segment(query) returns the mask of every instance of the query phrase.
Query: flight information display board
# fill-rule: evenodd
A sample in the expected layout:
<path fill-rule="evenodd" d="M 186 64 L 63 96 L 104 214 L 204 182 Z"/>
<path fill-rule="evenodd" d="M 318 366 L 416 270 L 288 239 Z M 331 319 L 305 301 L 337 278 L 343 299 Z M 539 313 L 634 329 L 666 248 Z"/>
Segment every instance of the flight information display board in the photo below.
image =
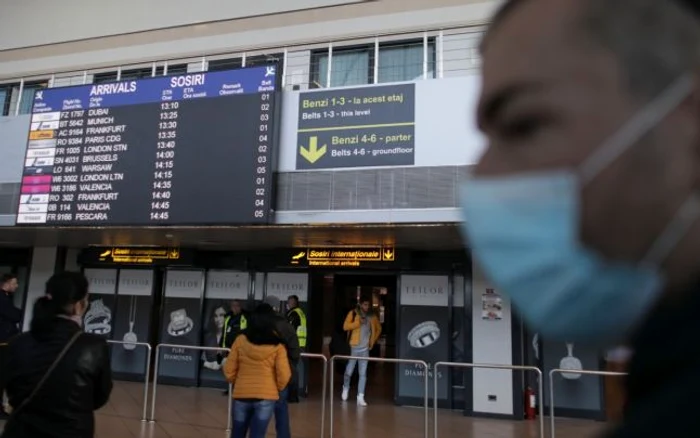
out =
<path fill-rule="evenodd" d="M 272 182 L 272 151 L 275 146 L 278 113 L 277 108 L 279 77 L 276 64 L 226 71 L 157 77 L 148 79 L 40 90 L 35 96 L 16 224 L 22 225 L 67 226 L 128 226 L 257 224 L 269 222 Z"/>

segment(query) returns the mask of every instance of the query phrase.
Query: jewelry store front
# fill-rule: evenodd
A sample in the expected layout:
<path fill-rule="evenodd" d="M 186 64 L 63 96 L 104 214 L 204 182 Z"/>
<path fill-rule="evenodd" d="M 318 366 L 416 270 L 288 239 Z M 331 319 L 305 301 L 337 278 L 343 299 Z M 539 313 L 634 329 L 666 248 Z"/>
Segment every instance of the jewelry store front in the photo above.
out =
<path fill-rule="evenodd" d="M 309 248 L 240 253 L 194 251 L 176 248 L 104 248 L 90 247 L 80 252 L 79 263 L 91 285 L 90 306 L 85 316 L 85 330 L 115 341 L 214 347 L 220 345 L 224 316 L 232 299 L 243 300 L 249 309 L 269 294 L 285 301 L 288 295 L 298 295 L 307 317 L 309 338 L 307 352 L 323 352 L 326 338 L 332 335 L 334 319 L 329 326 L 327 308 L 342 290 L 381 279 L 395 278 L 394 282 L 381 288 L 394 296 L 383 296 L 382 300 L 393 308 L 382 311 L 393 316 L 385 321 L 383 331 L 392 338 L 384 341 L 392 347 L 387 357 L 399 357 L 430 362 L 457 360 L 468 361 L 471 355 L 470 312 L 464 278 L 469 275 L 469 264 L 462 252 L 430 253 L 391 250 L 391 260 L 386 260 L 386 248 L 376 249 L 383 254 L 376 263 L 352 263 L 329 260 L 309 260 L 309 255 L 322 253 Z M 187 386 L 226 387 L 216 354 L 180 348 L 161 348 L 159 382 Z M 393 388 L 388 388 L 387 395 L 400 405 L 422 405 L 423 370 L 411 365 L 387 365 L 383 367 L 394 369 Z M 128 343 L 113 345 L 112 362 L 115 377 L 122 380 L 143 380 L 148 350 Z M 441 406 L 464 410 L 471 394 L 471 380 L 467 373 L 443 371 L 438 374 Z M 303 379 L 311 385 L 319 383 L 317 378 Z M 314 372 L 316 363 L 309 368 Z"/>

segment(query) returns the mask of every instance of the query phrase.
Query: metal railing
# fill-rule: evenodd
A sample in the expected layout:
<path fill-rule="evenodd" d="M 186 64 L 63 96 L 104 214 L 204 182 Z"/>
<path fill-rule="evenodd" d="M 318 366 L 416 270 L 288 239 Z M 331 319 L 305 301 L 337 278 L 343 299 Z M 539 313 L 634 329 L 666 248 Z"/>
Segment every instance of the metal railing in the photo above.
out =
<path fill-rule="evenodd" d="M 308 353 L 301 353 L 302 358 L 314 359 L 318 359 L 322 360 L 323 364 L 322 396 L 321 409 L 321 419 L 320 434 L 321 438 L 324 438 L 325 434 L 326 399 L 327 384 L 328 364 L 328 360 L 326 356 L 322 354 Z"/>
<path fill-rule="evenodd" d="M 532 366 L 502 365 L 494 364 L 458 363 L 454 362 L 436 362 L 433 366 L 435 376 L 434 381 L 434 394 L 433 398 L 434 420 L 434 438 L 438 438 L 438 407 L 439 389 L 437 375 L 438 367 L 455 368 L 478 369 L 488 369 L 518 371 L 525 371 L 536 372 L 538 379 L 538 394 L 539 414 L 540 438 L 545 438 L 543 396 L 543 373 L 539 368 Z"/>
<path fill-rule="evenodd" d="M 155 414 L 157 394 L 157 389 L 160 361 L 160 352 L 162 348 L 176 348 L 186 350 L 202 351 L 225 352 L 230 352 L 231 349 L 219 347 L 211 347 L 193 346 L 170 344 L 157 344 L 155 352 L 156 352 L 155 371 L 153 381 L 153 388 L 151 400 L 151 412 L 149 421 L 154 424 L 155 420 Z M 231 415 L 232 403 L 232 396 L 228 397 L 227 426 L 226 432 L 230 434 L 232 423 Z M 231 386 L 229 383 L 229 393 L 231 390 Z"/>
<path fill-rule="evenodd" d="M 552 369 L 549 373 L 549 393 L 550 397 L 549 402 L 550 428 L 550 437 L 555 438 L 555 419 L 554 386 L 554 375 L 566 373 L 571 374 L 591 375 L 604 377 L 609 376 L 623 377 L 628 375 L 628 373 L 617 372 L 601 371 L 579 370 Z"/>
<path fill-rule="evenodd" d="M 151 364 L 152 348 L 150 344 L 142 342 L 129 342 L 113 340 L 107 340 L 107 344 L 120 345 L 126 345 L 138 347 L 142 347 L 146 348 L 147 352 L 145 375 L 144 379 L 143 398 L 142 422 L 147 422 L 148 395 L 149 383 L 151 368 Z"/>
<path fill-rule="evenodd" d="M 33 72 L 22 77 L 26 81 L 35 81 L 44 77 L 51 87 L 55 81 L 64 86 L 77 85 L 88 81 L 82 77 L 98 73 L 117 73 L 118 80 L 123 79 L 119 73 L 132 70 L 152 70 L 154 76 L 168 74 L 168 65 L 192 64 L 192 70 L 205 71 L 209 62 L 231 61 L 232 68 L 254 65 L 264 59 L 277 59 L 281 61 L 294 61 L 285 58 L 293 58 L 296 53 L 309 51 L 316 53 L 338 52 L 342 54 L 355 51 L 358 46 L 368 47 L 376 53 L 376 49 L 394 48 L 402 43 L 414 45 L 430 44 L 426 58 L 425 48 L 421 51 L 424 59 L 430 57 L 429 63 L 441 65 L 454 60 L 450 54 L 457 52 L 466 60 L 477 56 L 476 52 L 487 22 L 466 21 L 439 27 L 428 27 L 420 26 L 399 31 L 392 30 L 381 32 L 360 33 L 345 37 L 332 38 L 330 43 L 328 36 L 321 36 L 303 41 L 280 45 L 251 46 L 234 51 L 206 51 L 198 55 L 180 56 L 153 59 L 149 61 L 123 62 L 119 64 L 96 64 L 87 69 L 64 69 L 41 72 Z M 0 83 L 6 82 L 16 85 L 22 78 L 18 76 L 0 77 Z M 319 72 L 319 76 L 325 84 L 325 72 Z M 461 40 L 469 41 L 467 44 L 454 44 Z M 62 83 L 69 78 L 74 80 L 66 85 Z M 298 62 L 288 62 L 298 69 Z M 298 72 L 291 72 L 286 76 L 293 77 Z"/>
<path fill-rule="evenodd" d="M 425 418 L 424 423 L 424 434 L 425 438 L 429 438 L 429 366 L 425 361 L 419 360 L 400 359 L 390 358 L 362 357 L 354 356 L 335 355 L 330 358 L 330 407 L 329 412 L 330 432 L 329 437 L 333 438 L 334 432 L 334 406 L 333 402 L 334 388 L 334 376 L 335 372 L 334 364 L 336 359 L 343 360 L 362 360 L 371 362 L 402 364 L 409 364 L 418 365 L 424 368 L 424 414 Z"/>
<path fill-rule="evenodd" d="M 27 111 L 31 106 L 21 102 L 33 96 L 23 94 L 23 89 L 37 89 L 92 84 L 94 76 L 113 73 L 116 80 L 124 79 L 123 73 L 138 72 L 138 78 L 151 77 L 168 74 L 170 66 L 188 65 L 189 74 L 209 70 L 209 62 L 231 61 L 231 68 L 259 64 L 262 59 L 275 59 L 281 63 L 282 88 L 286 90 L 342 86 L 439 79 L 449 76 L 464 76 L 476 73 L 480 67 L 480 56 L 477 49 L 483 30 L 482 23 L 464 23 L 466 24 L 438 28 L 418 28 L 401 32 L 375 33 L 336 39 L 331 42 L 324 38 L 284 46 L 254 47 L 242 51 L 205 53 L 195 57 L 180 57 L 114 65 L 95 66 L 91 69 L 44 71 L 14 77 L 8 76 L 0 78 L 0 89 L 8 92 L 0 102 L 0 116 L 5 115 L 15 116 Z M 406 48 L 405 61 L 400 65 L 384 59 L 385 50 L 394 52 L 401 47 Z M 350 62 L 333 62 L 333 56 L 352 57 L 355 53 L 359 61 Z"/>

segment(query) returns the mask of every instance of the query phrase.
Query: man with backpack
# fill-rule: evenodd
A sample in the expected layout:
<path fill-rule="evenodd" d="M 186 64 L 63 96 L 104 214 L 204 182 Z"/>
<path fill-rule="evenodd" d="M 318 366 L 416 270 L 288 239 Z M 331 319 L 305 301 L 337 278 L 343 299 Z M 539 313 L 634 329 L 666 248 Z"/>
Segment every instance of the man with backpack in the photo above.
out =
<path fill-rule="evenodd" d="M 363 295 L 359 301 L 359 305 L 348 313 L 343 324 L 343 328 L 348 335 L 348 341 L 350 345 L 351 356 L 356 357 L 369 358 L 370 351 L 380 337 L 381 331 L 381 325 L 377 316 L 372 310 L 371 305 L 372 297 Z M 359 378 L 357 398 L 357 402 L 358 406 L 367 406 L 365 399 L 365 393 L 367 378 L 367 372 L 368 360 L 356 359 L 350 359 L 346 366 L 344 376 L 344 381 L 341 399 L 346 402 L 349 396 L 350 383 L 356 364 L 358 368 Z"/>

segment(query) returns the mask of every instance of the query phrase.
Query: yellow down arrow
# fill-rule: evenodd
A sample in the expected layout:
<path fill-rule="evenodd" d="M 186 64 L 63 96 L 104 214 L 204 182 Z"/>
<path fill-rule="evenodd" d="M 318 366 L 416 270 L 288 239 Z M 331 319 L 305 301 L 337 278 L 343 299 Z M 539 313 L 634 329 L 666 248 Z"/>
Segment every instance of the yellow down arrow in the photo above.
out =
<path fill-rule="evenodd" d="M 300 146 L 300 155 L 308 161 L 308 162 L 313 164 L 326 154 L 328 146 L 324 145 L 318 149 L 318 137 L 312 136 L 309 140 L 309 144 L 308 149 L 303 146 Z"/>

